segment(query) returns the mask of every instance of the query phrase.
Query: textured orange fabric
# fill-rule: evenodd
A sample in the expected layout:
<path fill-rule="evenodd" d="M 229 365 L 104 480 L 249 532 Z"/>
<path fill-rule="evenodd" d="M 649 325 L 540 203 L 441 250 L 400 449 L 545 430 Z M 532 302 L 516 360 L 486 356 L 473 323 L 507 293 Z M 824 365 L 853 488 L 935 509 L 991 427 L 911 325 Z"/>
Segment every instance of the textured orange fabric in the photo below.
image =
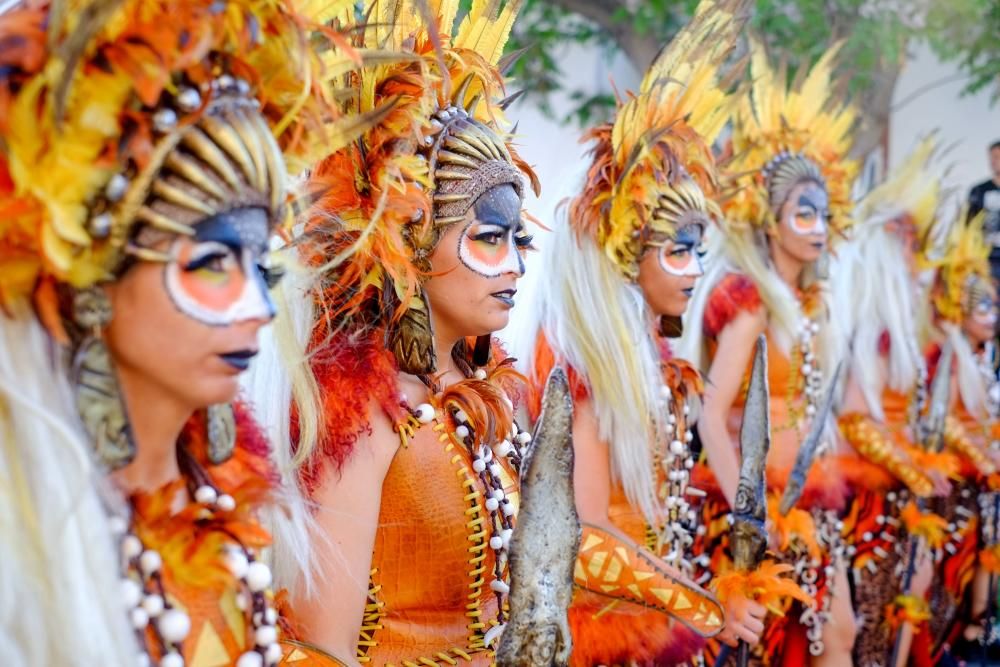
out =
<path fill-rule="evenodd" d="M 490 588 L 495 564 L 494 551 L 489 548 L 488 514 L 480 485 L 471 466 L 471 457 L 464 447 L 457 447 L 440 431 L 426 426 L 398 450 L 382 486 L 382 500 L 372 566 L 375 598 L 381 609 L 376 623 L 359 651 L 372 665 L 428 664 L 427 660 L 443 665 L 449 662 L 442 657 L 484 666 L 492 662 L 492 652 L 483 646 L 483 635 L 497 616 L 497 598 Z M 505 489 L 515 506 L 519 502 L 515 475 L 503 462 L 506 478 Z"/>

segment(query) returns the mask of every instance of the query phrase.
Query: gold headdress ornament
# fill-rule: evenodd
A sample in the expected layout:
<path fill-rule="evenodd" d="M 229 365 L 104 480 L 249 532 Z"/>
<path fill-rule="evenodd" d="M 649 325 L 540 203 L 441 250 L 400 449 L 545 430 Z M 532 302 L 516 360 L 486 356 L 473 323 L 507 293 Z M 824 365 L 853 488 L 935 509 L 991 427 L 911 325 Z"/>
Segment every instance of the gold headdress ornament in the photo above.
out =
<path fill-rule="evenodd" d="M 958 324 L 967 316 L 984 297 L 995 298 L 989 262 L 990 247 L 985 241 L 982 230 L 984 213 L 965 224 L 964 211 L 959 216 L 950 235 L 947 252 L 938 264 L 938 271 L 932 295 L 934 306 L 939 315 L 946 320 Z"/>
<path fill-rule="evenodd" d="M 314 171 L 310 185 L 316 199 L 309 213 L 308 229 L 314 231 L 316 263 L 328 265 L 335 258 L 322 289 L 323 308 L 336 323 L 350 322 L 386 329 L 387 344 L 402 369 L 416 373 L 432 372 L 436 365 L 431 335 L 429 308 L 421 286 L 430 269 L 429 257 L 444 228 L 462 219 L 478 197 L 496 185 L 509 184 L 521 195 L 526 174 L 537 193 L 538 185 L 533 173 L 518 157 L 505 131 L 502 67 L 498 63 L 520 5 L 520 1 L 476 0 L 455 31 L 458 0 L 425 3 L 406 0 L 377 0 L 368 6 L 368 28 L 359 33 L 354 47 L 363 55 L 375 47 L 403 53 L 410 57 L 365 68 L 347 78 L 349 108 L 363 113 L 383 103 L 393 106 L 382 120 L 350 145 L 329 155 Z"/>
<path fill-rule="evenodd" d="M 941 199 L 942 189 L 941 179 L 935 167 L 941 152 L 937 138 L 932 135 L 923 139 L 900 166 L 892 171 L 886 181 L 871 190 L 857 205 L 855 217 L 860 225 L 872 220 L 887 222 L 892 219 L 901 218 L 914 225 L 917 237 L 923 245 L 928 241 L 935 225 L 937 210 Z"/>
<path fill-rule="evenodd" d="M 727 226 L 737 230 L 766 227 L 775 224 L 775 213 L 796 183 L 812 180 L 824 185 L 829 196 L 830 224 L 833 231 L 841 233 L 850 225 L 851 194 L 850 189 L 859 167 L 855 161 L 847 159 L 856 113 L 854 108 L 839 98 L 833 89 L 832 72 L 839 45 L 830 48 L 796 85 L 787 86 L 784 68 L 772 69 L 760 44 L 753 44 L 751 59 L 751 92 L 741 98 L 732 137 L 732 158 L 726 172 L 733 175 L 726 188 L 732 192 L 723 205 Z"/>
<path fill-rule="evenodd" d="M 238 207 L 264 207 L 274 225 L 285 221 L 286 166 L 298 170 L 318 156 L 310 155 L 317 145 L 339 145 L 352 138 L 363 121 L 339 115 L 328 87 L 329 72 L 353 66 L 356 54 L 328 49 L 322 57 L 307 46 L 314 31 L 336 38 L 306 16 L 310 3 L 253 0 L 165 2 L 149 0 L 30 0 L 0 17 L 0 163 L 0 305 L 21 297 L 54 293 L 40 288 L 57 281 L 81 289 L 113 277 L 128 255 L 163 259 L 136 240 L 139 229 L 150 228 L 173 234 L 191 235 L 196 221 Z"/>
<path fill-rule="evenodd" d="M 602 125 L 589 131 L 583 139 L 596 141 L 585 189 L 571 203 L 570 220 L 580 234 L 592 235 L 626 276 L 635 279 L 642 250 L 654 231 L 672 237 L 678 226 L 688 221 L 719 219 L 719 210 L 713 199 L 718 191 L 718 176 L 710 146 L 730 117 L 737 100 L 720 80 L 719 70 L 747 19 L 746 2 L 701 0 L 694 18 L 659 54 L 642 81 L 639 93 L 620 108 L 613 124 Z"/>

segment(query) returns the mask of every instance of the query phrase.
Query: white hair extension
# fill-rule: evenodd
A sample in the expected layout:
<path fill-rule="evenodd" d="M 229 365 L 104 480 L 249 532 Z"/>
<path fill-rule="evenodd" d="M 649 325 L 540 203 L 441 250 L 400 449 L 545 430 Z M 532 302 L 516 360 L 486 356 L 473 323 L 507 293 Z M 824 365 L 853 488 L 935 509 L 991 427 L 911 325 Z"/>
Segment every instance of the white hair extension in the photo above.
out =
<path fill-rule="evenodd" d="M 578 372 L 587 385 L 599 428 L 599 437 L 610 445 L 613 478 L 621 483 L 630 502 L 640 508 L 649 523 L 656 526 L 663 518 L 663 509 L 657 496 L 652 471 L 652 445 L 665 439 L 664 411 L 660 405 L 659 390 L 663 383 L 659 353 L 652 336 L 653 322 L 640 289 L 624 279 L 615 265 L 590 237 L 578 238 L 566 220 L 566 208 L 561 206 L 553 232 L 542 251 L 542 265 L 546 267 L 546 279 L 538 282 L 529 326 L 524 327 L 520 350 L 530 351 L 539 332 L 544 334 L 559 363 L 565 363 Z M 530 370 L 534 362 L 532 353 L 523 356 L 525 368 Z"/>
<path fill-rule="evenodd" d="M 0 653 L 10 667 L 121 665 L 134 664 L 139 650 L 120 592 L 120 567 L 108 520 L 108 506 L 124 504 L 109 489 L 101 470 L 91 459 L 89 443 L 83 433 L 73 403 L 69 380 L 57 350 L 26 304 L 13 306 L 11 316 L 0 316 Z"/>
<path fill-rule="evenodd" d="M 839 321 L 843 332 L 844 348 L 850 350 L 850 374 L 858 384 L 873 416 L 880 420 L 885 418 L 882 403 L 881 387 L 884 380 L 894 391 L 909 392 L 917 382 L 924 363 L 919 344 L 920 333 L 915 282 L 908 266 L 902 259 L 902 241 L 885 226 L 903 211 L 888 211 L 874 216 L 860 225 L 852 239 L 842 248 L 834 266 L 834 320 Z M 879 341 L 885 331 L 889 337 L 888 378 L 879 378 Z"/>
<path fill-rule="evenodd" d="M 272 448 L 272 456 L 281 477 L 281 485 L 277 498 L 278 502 L 263 509 L 261 519 L 274 539 L 268 555 L 276 586 L 294 592 L 302 585 L 307 596 L 313 590 L 312 541 L 316 539 L 310 503 L 301 487 L 298 471 L 304 449 L 300 447 L 294 456 L 291 438 L 291 411 L 295 384 L 313 382 L 306 352 L 313 322 L 312 277 L 308 272 L 292 264 L 275 293 L 279 313 L 272 327 L 264 328 L 260 338 L 260 350 L 249 371 L 241 376 L 241 382 L 256 419 L 264 428 Z"/>
<path fill-rule="evenodd" d="M 940 326 L 946 337 L 951 343 L 957 362 L 959 394 L 963 405 L 967 412 L 978 419 L 985 420 L 989 418 L 987 403 L 987 389 L 976 359 L 975 353 L 969 341 L 959 325 L 949 322 L 942 322 Z"/>

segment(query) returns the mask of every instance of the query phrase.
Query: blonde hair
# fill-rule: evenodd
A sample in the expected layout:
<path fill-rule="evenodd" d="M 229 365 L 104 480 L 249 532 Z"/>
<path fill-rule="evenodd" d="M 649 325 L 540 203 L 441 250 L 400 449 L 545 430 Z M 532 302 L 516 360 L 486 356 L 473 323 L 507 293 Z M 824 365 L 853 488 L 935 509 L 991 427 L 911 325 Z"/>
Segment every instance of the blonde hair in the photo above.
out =
<path fill-rule="evenodd" d="M 590 237 L 579 237 L 572 232 L 563 207 L 558 213 L 552 238 L 548 238 L 539 258 L 547 273 L 537 284 L 530 324 L 524 328 L 525 339 L 517 349 L 529 350 L 539 333 L 543 334 L 554 353 L 557 364 L 566 364 L 579 374 L 586 384 L 598 424 L 598 436 L 610 446 L 613 478 L 621 484 L 629 501 L 640 508 L 651 525 L 658 525 L 664 515 L 655 487 L 652 455 L 654 444 L 666 438 L 665 411 L 660 404 L 660 389 L 663 383 L 659 352 L 652 334 L 653 320 L 638 286 L 625 280 L 617 266 Z M 534 363 L 533 353 L 525 355 L 524 362 L 529 372 Z"/>
<path fill-rule="evenodd" d="M 833 270 L 837 278 L 833 287 L 834 319 L 840 322 L 844 334 L 842 346 L 850 352 L 849 374 L 857 382 L 872 415 L 881 421 L 885 418 L 882 403 L 879 355 L 880 339 L 884 332 L 889 335 L 888 375 L 884 380 L 889 388 L 901 392 L 909 392 L 918 381 L 924 362 L 919 342 L 921 332 L 916 280 L 906 262 L 901 260 L 901 240 L 886 225 L 906 212 L 900 209 L 883 211 L 873 215 L 856 227 L 854 237 L 841 247 Z"/>
<path fill-rule="evenodd" d="M 108 519 L 108 506 L 123 511 L 124 503 L 106 485 L 102 471 L 94 462 L 74 406 L 67 373 L 61 355 L 26 304 L 14 304 L 8 316 L 0 315 L 0 564 L 0 644 L 6 665 L 30 667 L 41 665 L 133 665 L 139 650 L 121 595 L 120 567 Z"/>

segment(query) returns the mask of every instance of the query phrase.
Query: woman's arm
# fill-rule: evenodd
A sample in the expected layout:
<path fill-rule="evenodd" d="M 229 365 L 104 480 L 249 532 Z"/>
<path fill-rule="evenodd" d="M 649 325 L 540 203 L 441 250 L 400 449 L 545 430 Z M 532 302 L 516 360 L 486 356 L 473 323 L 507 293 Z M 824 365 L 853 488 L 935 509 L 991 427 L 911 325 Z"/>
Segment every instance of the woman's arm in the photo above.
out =
<path fill-rule="evenodd" d="M 651 553 L 642 549 L 616 527 L 609 518 L 609 511 L 612 485 L 611 478 L 610 448 L 606 442 L 600 439 L 597 420 L 591 402 L 586 399 L 579 399 L 574 406 L 573 434 L 574 460 L 574 485 L 577 511 L 581 522 L 597 527 L 643 554 L 657 569 L 694 590 L 709 595 L 703 589 L 684 577 L 681 573 Z M 755 646 L 764 628 L 763 621 L 767 609 L 754 601 L 734 596 L 725 610 L 726 624 L 719 637 L 728 644 L 735 644 L 739 638 Z"/>
<path fill-rule="evenodd" d="M 750 312 L 741 312 L 730 321 L 718 335 L 718 348 L 708 373 L 702 411 L 697 427 L 708 458 L 708 462 L 729 505 L 733 507 L 738 483 L 740 464 L 737 446 L 730 437 L 727 426 L 730 411 L 739 393 L 758 336 L 764 332 L 767 326 L 766 313 L 762 307 Z"/>
<path fill-rule="evenodd" d="M 312 498 L 317 507 L 315 516 L 316 532 L 314 547 L 318 573 L 310 596 L 303 592 L 292 602 L 303 629 L 303 639 L 353 664 L 369 588 L 369 577 L 380 508 L 383 481 L 399 445 L 399 436 L 395 433 L 389 420 L 379 406 L 371 405 L 371 435 L 361 434 L 352 454 L 339 471 L 328 469 Z"/>

